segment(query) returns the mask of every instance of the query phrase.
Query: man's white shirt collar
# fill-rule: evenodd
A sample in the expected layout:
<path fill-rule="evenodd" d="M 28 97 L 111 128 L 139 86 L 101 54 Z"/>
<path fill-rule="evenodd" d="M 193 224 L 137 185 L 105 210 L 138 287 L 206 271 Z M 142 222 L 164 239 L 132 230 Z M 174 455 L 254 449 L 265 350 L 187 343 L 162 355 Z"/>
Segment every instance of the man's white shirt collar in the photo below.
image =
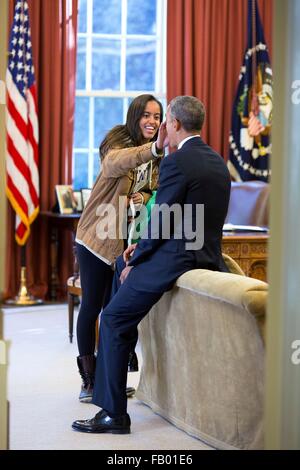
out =
<path fill-rule="evenodd" d="M 185 143 L 189 140 L 196 137 L 200 137 L 200 133 L 199 135 L 195 135 L 189 136 L 180 142 L 177 148 L 179 149 L 177 150 L 181 149 L 184 144 Z"/>

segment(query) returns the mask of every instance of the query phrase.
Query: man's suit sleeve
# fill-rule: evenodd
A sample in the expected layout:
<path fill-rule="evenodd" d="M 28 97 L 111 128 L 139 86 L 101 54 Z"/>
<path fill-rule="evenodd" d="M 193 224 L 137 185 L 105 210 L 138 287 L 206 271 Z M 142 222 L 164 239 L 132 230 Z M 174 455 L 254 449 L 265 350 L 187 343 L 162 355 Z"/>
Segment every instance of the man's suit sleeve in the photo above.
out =
<path fill-rule="evenodd" d="M 169 207 L 176 203 L 179 204 L 183 204 L 186 190 L 186 181 L 184 176 L 177 167 L 174 156 L 169 156 L 163 160 L 160 166 L 159 185 L 156 197 L 156 206 L 150 217 L 156 217 L 155 213 L 159 205 L 163 204 L 167 204 Z M 143 238 L 139 241 L 132 258 L 129 263 L 130 266 L 134 266 L 140 263 L 140 262 L 154 251 L 165 241 L 162 237 L 161 223 L 162 219 L 161 214 L 159 214 L 159 230 L 158 232 L 159 238 L 151 238 L 151 218 L 148 225 L 147 234 L 148 238 Z"/>

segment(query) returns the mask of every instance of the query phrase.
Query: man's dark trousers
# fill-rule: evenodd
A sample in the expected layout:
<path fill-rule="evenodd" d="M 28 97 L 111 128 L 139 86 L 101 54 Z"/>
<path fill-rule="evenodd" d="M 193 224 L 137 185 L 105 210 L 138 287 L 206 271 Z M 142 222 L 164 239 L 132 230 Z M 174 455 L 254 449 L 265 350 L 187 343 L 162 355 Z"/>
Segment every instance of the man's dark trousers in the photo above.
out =
<path fill-rule="evenodd" d="M 160 291 L 151 274 L 147 269 L 153 270 L 153 263 L 146 262 L 133 268 L 124 283 L 120 285 L 119 276 L 125 265 L 123 258 L 118 257 L 114 279 L 112 296 L 111 300 L 101 314 L 99 339 L 96 370 L 96 381 L 93 394 L 93 403 L 104 409 L 110 414 L 125 414 L 127 410 L 127 402 L 126 389 L 129 352 L 133 350 L 136 344 L 138 335 L 137 330 L 137 325 L 166 291 L 166 283 L 161 283 L 162 287 Z M 173 271 L 168 281 L 168 288 L 172 287 L 177 278 L 185 271 L 195 268 L 195 262 L 192 253 L 187 253 L 182 263 L 178 263 L 177 269 L 173 264 Z M 138 287 L 141 276 L 144 280 L 142 290 Z M 150 289 L 156 288 L 155 292 Z"/>

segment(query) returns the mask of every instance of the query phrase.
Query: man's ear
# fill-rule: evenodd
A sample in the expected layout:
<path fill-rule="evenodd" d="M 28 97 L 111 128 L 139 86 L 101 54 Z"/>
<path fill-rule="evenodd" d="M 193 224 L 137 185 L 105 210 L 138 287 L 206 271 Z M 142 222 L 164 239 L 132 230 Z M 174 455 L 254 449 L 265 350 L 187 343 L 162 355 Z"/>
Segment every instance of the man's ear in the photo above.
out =
<path fill-rule="evenodd" d="M 175 117 L 174 121 L 175 123 L 175 127 L 174 125 L 176 132 L 180 131 L 181 127 L 182 127 L 181 122 L 177 119 Z"/>

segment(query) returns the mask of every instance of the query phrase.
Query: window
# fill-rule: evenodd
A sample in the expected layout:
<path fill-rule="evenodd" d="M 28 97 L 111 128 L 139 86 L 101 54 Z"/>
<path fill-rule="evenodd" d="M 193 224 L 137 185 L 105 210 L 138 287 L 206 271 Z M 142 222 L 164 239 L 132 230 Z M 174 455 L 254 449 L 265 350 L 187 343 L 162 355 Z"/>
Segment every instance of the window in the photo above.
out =
<path fill-rule="evenodd" d="M 99 152 L 99 145 L 107 131 L 117 124 L 125 123 L 128 106 L 134 97 L 143 93 L 152 93 L 165 104 L 166 50 L 166 0 L 79 0 L 76 93 L 73 162 L 73 187 L 77 189 L 91 187 L 100 169 Z"/>

